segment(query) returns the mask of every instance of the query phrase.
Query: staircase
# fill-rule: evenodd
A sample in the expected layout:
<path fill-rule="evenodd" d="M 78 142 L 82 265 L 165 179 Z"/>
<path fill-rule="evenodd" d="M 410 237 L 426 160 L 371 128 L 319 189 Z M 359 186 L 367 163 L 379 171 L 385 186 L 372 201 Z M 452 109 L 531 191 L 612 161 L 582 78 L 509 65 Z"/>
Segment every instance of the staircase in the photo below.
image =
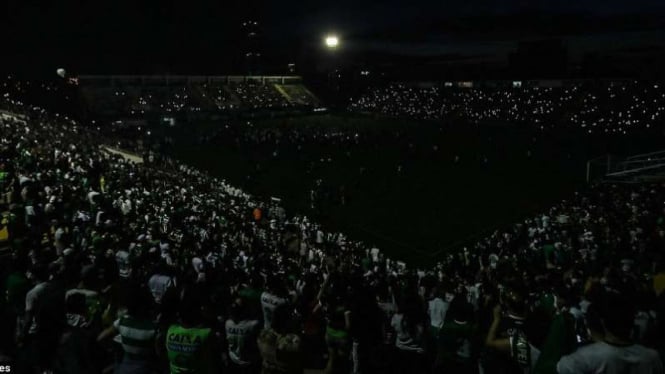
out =
<path fill-rule="evenodd" d="M 288 85 L 274 84 L 275 88 L 283 97 L 287 99 L 290 104 L 318 107 L 320 102 L 316 96 L 302 84 L 286 84 Z"/>
<path fill-rule="evenodd" d="M 278 84 L 274 84 L 275 89 L 291 104 L 295 103 L 294 102 L 293 98 L 289 95 L 283 87 L 283 86 Z"/>

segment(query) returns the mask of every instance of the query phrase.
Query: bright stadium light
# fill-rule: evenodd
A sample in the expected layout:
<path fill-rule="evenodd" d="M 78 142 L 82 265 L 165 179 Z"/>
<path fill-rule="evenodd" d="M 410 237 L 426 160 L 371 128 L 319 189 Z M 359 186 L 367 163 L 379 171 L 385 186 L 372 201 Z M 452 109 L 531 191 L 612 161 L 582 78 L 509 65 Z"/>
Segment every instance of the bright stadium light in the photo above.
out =
<path fill-rule="evenodd" d="M 327 47 L 332 49 L 336 48 L 339 44 L 339 40 L 337 36 L 333 35 L 330 35 L 325 38 L 325 43 Z"/>

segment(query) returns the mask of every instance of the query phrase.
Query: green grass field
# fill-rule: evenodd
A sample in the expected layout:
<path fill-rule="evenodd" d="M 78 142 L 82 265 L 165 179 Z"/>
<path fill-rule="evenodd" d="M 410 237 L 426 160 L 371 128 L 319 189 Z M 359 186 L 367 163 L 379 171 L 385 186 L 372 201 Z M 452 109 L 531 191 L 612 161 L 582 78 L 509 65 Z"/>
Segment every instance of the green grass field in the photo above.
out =
<path fill-rule="evenodd" d="M 431 262 L 453 249 L 494 229 L 516 222 L 571 194 L 576 188 L 584 188 L 586 160 L 608 152 L 628 154 L 658 149 L 658 142 L 651 138 L 628 142 L 623 138 L 589 136 L 574 132 L 543 133 L 522 127 L 508 126 L 442 128 L 434 123 L 340 115 L 323 115 L 284 119 L 263 120 L 253 123 L 257 127 L 289 129 L 294 128 L 323 127 L 366 132 L 369 137 L 382 136 L 398 130 L 413 137 L 416 150 L 407 156 L 405 149 L 383 144 L 369 144 L 362 149 L 354 149 L 352 160 L 344 159 L 345 147 L 308 144 L 298 151 L 280 149 L 277 157 L 272 157 L 273 147 L 230 146 L 226 141 L 202 145 L 194 143 L 195 136 L 209 132 L 222 125 L 216 122 L 178 128 L 172 133 L 178 140 L 171 152 L 183 161 L 207 170 L 255 194 L 282 198 L 287 210 L 309 214 L 309 192 L 314 180 L 321 177 L 330 188 L 343 184 L 348 197 L 346 206 L 335 203 L 327 204 L 319 218 L 329 227 L 345 231 L 353 238 L 375 244 L 395 258 L 418 264 Z M 319 165 L 314 172 L 308 171 L 309 160 L 330 157 L 334 161 Z M 395 172 L 399 164 L 403 165 L 402 175 Z M 361 176 L 358 171 L 361 166 L 368 170 Z M 438 152 L 430 150 L 433 144 L 438 145 Z M 261 171 L 256 171 L 256 164 L 261 164 Z M 454 162 L 455 155 L 460 157 L 459 163 Z"/>

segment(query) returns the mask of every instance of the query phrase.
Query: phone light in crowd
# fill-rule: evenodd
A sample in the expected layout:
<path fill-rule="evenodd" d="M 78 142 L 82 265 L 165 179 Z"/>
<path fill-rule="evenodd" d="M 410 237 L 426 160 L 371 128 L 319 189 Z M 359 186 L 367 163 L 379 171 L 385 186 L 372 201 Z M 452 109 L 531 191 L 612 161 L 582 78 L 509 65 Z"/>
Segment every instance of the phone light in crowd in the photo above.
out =
<path fill-rule="evenodd" d="M 328 35 L 325 39 L 325 43 L 327 47 L 333 49 L 338 47 L 339 43 L 339 39 L 337 36 L 333 35 Z"/>

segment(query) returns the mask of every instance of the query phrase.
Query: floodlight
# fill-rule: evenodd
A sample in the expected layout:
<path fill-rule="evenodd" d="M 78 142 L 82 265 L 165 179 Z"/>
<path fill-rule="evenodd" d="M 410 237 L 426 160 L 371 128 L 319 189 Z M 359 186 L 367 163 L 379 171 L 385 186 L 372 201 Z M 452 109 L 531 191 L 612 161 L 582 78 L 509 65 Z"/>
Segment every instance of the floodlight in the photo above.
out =
<path fill-rule="evenodd" d="M 339 45 L 339 41 L 338 37 L 333 35 L 330 35 L 325 38 L 325 43 L 328 48 L 335 48 Z"/>

